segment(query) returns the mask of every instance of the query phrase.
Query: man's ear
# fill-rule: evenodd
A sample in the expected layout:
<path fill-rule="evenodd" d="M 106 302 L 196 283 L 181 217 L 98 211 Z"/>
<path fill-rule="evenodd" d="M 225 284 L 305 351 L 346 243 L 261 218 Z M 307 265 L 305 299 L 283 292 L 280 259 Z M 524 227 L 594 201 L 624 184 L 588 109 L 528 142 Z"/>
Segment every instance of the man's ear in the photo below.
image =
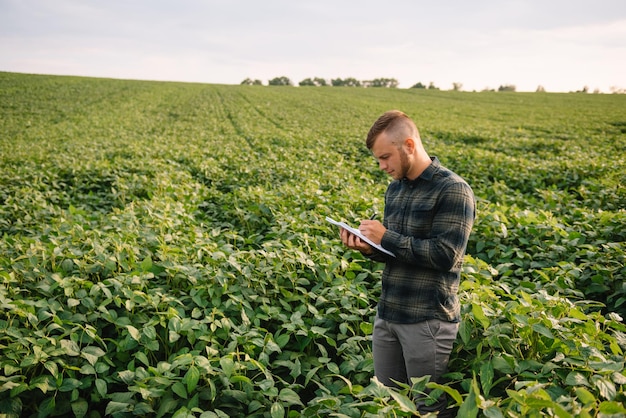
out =
<path fill-rule="evenodd" d="M 410 138 L 406 138 L 404 142 L 404 145 L 408 154 L 412 154 L 415 150 L 415 141 L 414 139 L 409 137 Z"/>

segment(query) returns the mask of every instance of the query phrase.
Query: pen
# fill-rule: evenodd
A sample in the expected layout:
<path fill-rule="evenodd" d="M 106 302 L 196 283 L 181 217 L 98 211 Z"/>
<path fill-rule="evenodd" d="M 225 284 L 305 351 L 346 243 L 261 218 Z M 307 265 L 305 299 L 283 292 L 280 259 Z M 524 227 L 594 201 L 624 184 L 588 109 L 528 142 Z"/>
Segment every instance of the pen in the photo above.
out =
<path fill-rule="evenodd" d="M 377 216 L 377 213 L 374 213 L 370 218 L 370 220 L 374 220 Z"/>

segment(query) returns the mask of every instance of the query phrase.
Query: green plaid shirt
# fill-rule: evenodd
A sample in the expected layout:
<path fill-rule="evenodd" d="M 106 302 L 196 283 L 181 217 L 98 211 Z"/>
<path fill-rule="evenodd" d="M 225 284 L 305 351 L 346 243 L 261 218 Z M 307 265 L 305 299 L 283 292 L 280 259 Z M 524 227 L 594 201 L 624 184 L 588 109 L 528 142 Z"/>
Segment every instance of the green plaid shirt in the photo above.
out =
<path fill-rule="evenodd" d="M 386 263 L 382 276 L 382 291 L 378 306 L 378 316 L 390 322 L 403 323 L 415 323 L 430 319 L 439 319 L 457 323 L 460 319 L 460 303 L 457 295 L 462 264 L 468 240 L 475 218 L 475 201 L 472 189 L 461 177 L 442 166 L 437 158 L 433 156 L 431 165 L 415 180 L 405 179 L 391 182 L 386 192 L 383 224 L 387 229 L 382 239 L 382 246 L 396 255 L 396 259 L 377 252 L 371 257 Z"/>

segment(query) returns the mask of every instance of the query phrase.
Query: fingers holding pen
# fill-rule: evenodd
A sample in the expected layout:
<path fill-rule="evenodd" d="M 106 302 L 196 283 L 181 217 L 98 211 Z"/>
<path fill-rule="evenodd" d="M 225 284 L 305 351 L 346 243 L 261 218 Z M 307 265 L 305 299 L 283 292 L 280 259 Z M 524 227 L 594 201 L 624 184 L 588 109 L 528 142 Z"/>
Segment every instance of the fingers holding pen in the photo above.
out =
<path fill-rule="evenodd" d="M 374 220 L 363 220 L 359 226 L 359 231 L 365 236 L 377 244 L 380 244 L 383 236 L 386 231 L 386 229 L 382 223 L 378 221 Z"/>

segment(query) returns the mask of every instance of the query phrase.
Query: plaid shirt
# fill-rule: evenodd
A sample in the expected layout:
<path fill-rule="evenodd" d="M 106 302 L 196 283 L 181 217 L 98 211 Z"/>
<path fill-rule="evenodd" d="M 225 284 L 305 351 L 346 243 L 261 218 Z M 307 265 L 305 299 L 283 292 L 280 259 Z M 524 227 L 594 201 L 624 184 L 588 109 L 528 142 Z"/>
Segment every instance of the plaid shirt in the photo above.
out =
<path fill-rule="evenodd" d="M 375 253 L 372 258 L 386 262 L 382 277 L 382 291 L 378 306 L 378 316 L 390 322 L 403 323 L 415 323 L 434 318 L 452 322 L 460 321 L 460 304 L 457 294 L 460 281 L 460 272 L 468 240 L 475 218 L 475 201 L 472 189 L 461 177 L 441 165 L 437 158 L 433 156 L 431 165 L 415 180 L 404 179 L 390 183 L 385 195 L 384 225 L 387 229 L 382 239 L 382 246 L 395 254 L 396 258 Z"/>

